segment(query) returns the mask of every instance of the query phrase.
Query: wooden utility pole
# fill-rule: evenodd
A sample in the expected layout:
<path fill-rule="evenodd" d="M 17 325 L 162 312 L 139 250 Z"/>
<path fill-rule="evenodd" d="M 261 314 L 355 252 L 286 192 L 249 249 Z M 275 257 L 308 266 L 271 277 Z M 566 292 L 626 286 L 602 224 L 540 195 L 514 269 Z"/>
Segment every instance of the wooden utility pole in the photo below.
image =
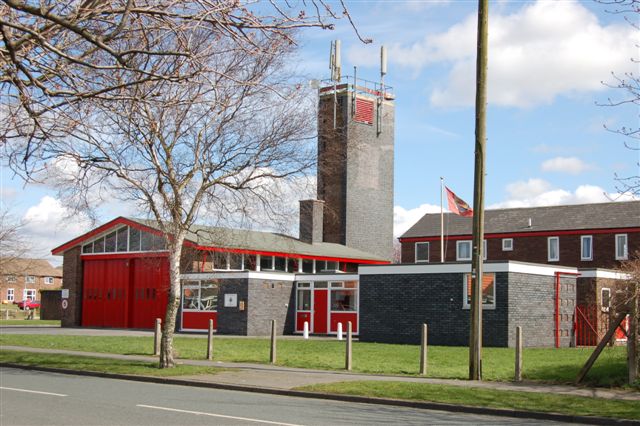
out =
<path fill-rule="evenodd" d="M 471 316 L 471 324 L 469 350 L 469 380 L 482 380 L 482 298 L 483 264 L 484 216 L 484 179 L 485 175 L 484 166 L 485 161 L 487 86 L 488 36 L 488 0 L 479 0 L 477 44 L 476 93 L 475 150 L 474 185 L 473 242 L 472 271 Z"/>

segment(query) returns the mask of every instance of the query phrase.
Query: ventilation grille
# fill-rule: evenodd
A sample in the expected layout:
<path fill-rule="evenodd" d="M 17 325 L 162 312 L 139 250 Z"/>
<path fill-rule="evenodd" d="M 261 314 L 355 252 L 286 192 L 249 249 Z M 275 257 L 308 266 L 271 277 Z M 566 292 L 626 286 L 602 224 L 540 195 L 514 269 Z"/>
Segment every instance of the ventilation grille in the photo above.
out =
<path fill-rule="evenodd" d="M 374 101 L 356 98 L 356 104 L 355 121 L 369 124 L 373 124 Z"/>

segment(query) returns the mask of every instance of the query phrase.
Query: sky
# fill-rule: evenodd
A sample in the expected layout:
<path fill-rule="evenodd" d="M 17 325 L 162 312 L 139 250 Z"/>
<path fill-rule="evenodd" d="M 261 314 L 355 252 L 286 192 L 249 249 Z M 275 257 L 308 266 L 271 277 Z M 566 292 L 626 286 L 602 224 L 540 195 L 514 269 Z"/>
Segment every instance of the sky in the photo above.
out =
<path fill-rule="evenodd" d="M 617 194 L 615 176 L 639 175 L 640 151 L 627 150 L 624 138 L 604 128 L 639 127 L 638 105 L 602 106 L 609 100 L 624 99 L 623 91 L 608 88 L 606 83 L 614 83 L 612 75 L 640 71 L 630 58 L 638 58 L 639 33 L 620 15 L 607 13 L 607 7 L 592 1 L 539 0 L 535 1 L 490 1 L 486 172 L 485 207 L 490 208 L 586 203 L 629 199 L 628 195 Z M 394 200 L 394 235 L 399 236 L 424 214 L 440 210 L 440 176 L 448 187 L 471 205 L 473 201 L 474 148 L 474 119 L 477 0 L 399 1 L 346 1 L 357 29 L 364 38 L 373 38 L 373 43 L 364 45 L 346 20 L 339 21 L 334 31 L 306 30 L 300 34 L 300 47 L 296 65 L 301 73 L 315 79 L 329 78 L 328 55 L 331 39 L 342 40 L 343 75 L 352 75 L 356 65 L 359 79 L 379 80 L 379 49 L 383 43 L 388 49 L 388 71 L 384 82 L 393 87 L 396 98 Z M 0 206 L 26 222 L 23 231 L 32 242 L 36 256 L 47 256 L 52 248 L 90 229 L 90 223 L 83 217 L 66 218 L 67 208 L 60 202 L 55 189 L 46 185 L 25 185 L 3 167 L 0 176 Z M 98 218 L 105 222 L 123 213 L 121 205 L 105 203 Z"/>

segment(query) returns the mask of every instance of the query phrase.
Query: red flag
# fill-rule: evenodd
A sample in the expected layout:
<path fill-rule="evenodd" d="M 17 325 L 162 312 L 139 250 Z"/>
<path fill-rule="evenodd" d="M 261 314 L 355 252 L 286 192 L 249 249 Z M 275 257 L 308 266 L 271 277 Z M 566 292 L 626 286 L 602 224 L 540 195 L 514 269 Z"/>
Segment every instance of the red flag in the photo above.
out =
<path fill-rule="evenodd" d="M 461 199 L 447 187 L 445 187 L 447 194 L 448 203 L 448 207 L 450 211 L 458 215 L 465 217 L 473 217 L 473 211 L 467 203 Z"/>

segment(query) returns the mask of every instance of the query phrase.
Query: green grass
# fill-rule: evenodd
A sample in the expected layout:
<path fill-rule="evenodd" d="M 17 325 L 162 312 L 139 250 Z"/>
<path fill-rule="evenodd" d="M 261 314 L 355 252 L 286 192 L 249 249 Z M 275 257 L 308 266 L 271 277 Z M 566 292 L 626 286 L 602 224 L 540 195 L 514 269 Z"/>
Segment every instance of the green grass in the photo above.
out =
<path fill-rule="evenodd" d="M 8 320 L 0 320 L 0 326 L 13 326 L 17 325 L 26 326 L 36 326 L 40 325 L 55 326 L 60 326 L 60 320 L 35 320 L 13 319 Z"/>
<path fill-rule="evenodd" d="M 612 400 L 597 398 L 527 392 L 502 391 L 482 388 L 467 388 L 463 387 L 420 383 L 392 382 L 358 381 L 314 385 L 297 388 L 301 390 L 316 392 L 423 401 L 472 406 L 557 413 L 572 415 L 595 416 L 640 420 L 640 403 L 635 401 Z"/>
<path fill-rule="evenodd" d="M 122 354 L 151 355 L 153 346 L 152 337 L 20 335 L 6 334 L 0 336 L 0 345 L 12 345 Z M 533 349 L 524 349 L 524 366 L 523 379 L 548 382 L 572 383 L 591 353 L 593 348 Z M 355 372 L 401 375 L 417 375 L 419 367 L 419 347 L 414 345 L 398 345 L 355 342 L 353 346 L 353 368 Z M 344 368 L 344 342 L 320 340 L 283 340 L 278 341 L 278 364 L 283 366 L 318 369 L 339 370 Z M 214 339 L 214 359 L 218 361 L 237 362 L 267 363 L 269 355 L 269 339 L 224 338 Z M 468 352 L 466 347 L 447 347 L 431 346 L 429 350 L 428 377 L 441 378 L 466 379 L 468 374 Z M 623 386 L 626 376 L 626 352 L 624 347 L 606 348 L 586 378 L 586 384 L 601 386 Z M 485 380 L 508 381 L 513 379 L 514 350 L 507 348 L 483 348 L 483 376 Z M 206 339 L 177 336 L 174 341 L 178 357 L 186 359 L 204 359 L 206 355 Z"/>
<path fill-rule="evenodd" d="M 0 350 L 0 361 L 3 362 L 24 365 L 85 371 L 102 372 L 120 374 L 145 375 L 166 377 L 173 376 L 211 374 L 219 372 L 220 368 L 202 366 L 182 365 L 169 369 L 158 369 L 158 362 L 150 362 L 107 359 L 79 356 L 55 354 L 32 353 L 17 351 Z"/>

